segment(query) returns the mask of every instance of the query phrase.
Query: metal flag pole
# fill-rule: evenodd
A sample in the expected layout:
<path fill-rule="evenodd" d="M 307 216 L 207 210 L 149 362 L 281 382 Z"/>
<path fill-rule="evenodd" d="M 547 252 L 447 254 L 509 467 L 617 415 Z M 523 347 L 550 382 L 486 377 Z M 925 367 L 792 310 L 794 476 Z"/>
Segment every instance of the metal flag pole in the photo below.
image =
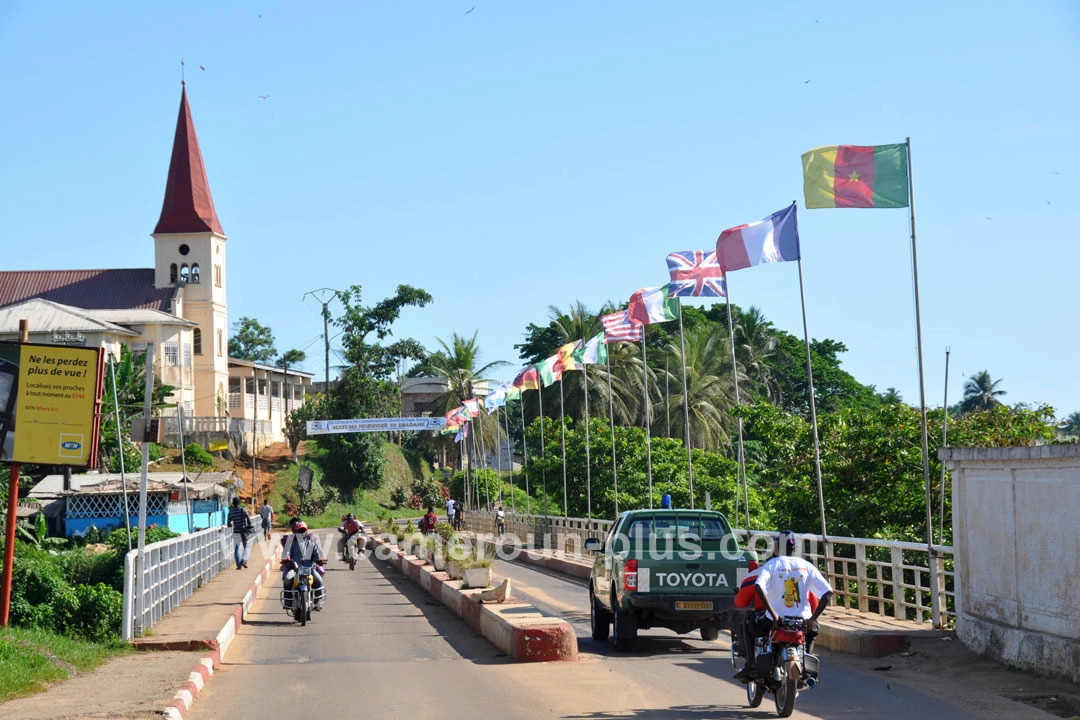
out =
<path fill-rule="evenodd" d="M 912 264 L 914 291 L 919 379 L 921 423 L 922 459 L 925 493 L 926 515 L 926 532 L 931 571 L 931 580 L 936 588 L 939 579 L 936 570 L 936 552 L 933 545 L 931 503 L 931 485 L 929 467 L 929 457 L 922 342 L 915 216 L 913 192 L 911 153 L 911 139 L 906 137 L 908 183 L 911 232 Z M 941 627 L 941 611 L 938 592 L 931 592 L 932 604 L 932 618 L 935 628 Z"/>
<path fill-rule="evenodd" d="M 948 402 L 947 404 L 948 392 L 949 362 L 950 348 L 946 347 L 946 354 L 943 408 L 942 447 L 947 446 Z M 939 523 L 939 544 L 945 544 L 943 531 L 945 510 L 946 467 L 944 461 L 941 464 L 941 481 Z"/>
<path fill-rule="evenodd" d="M 589 425 L 590 421 L 588 399 L 588 365 L 583 363 L 584 381 L 585 432 L 586 468 L 587 510 L 586 517 L 591 519 L 591 470 L 590 447 L 590 430 Z"/>
<path fill-rule="evenodd" d="M 800 286 L 800 294 L 804 332 L 804 340 L 807 362 L 808 387 L 814 452 L 815 474 L 818 492 L 821 529 L 822 538 L 825 545 L 825 555 L 827 563 L 830 557 L 823 498 L 823 486 L 821 470 L 819 437 L 816 410 L 816 401 L 813 380 L 811 352 L 809 337 L 801 256 L 801 251 L 797 260 Z M 795 218 L 796 236 L 798 232 L 797 214 Z"/>
<path fill-rule="evenodd" d="M 513 456 L 512 440 L 510 433 L 507 404 L 504 399 L 503 411 L 504 427 L 507 440 L 510 490 L 511 511 L 516 513 L 516 508 L 514 491 Z M 497 407 L 496 412 L 499 412 Z"/>
<path fill-rule="evenodd" d="M 544 419 L 542 407 L 542 389 L 541 384 L 538 379 L 538 386 L 536 391 L 538 392 L 538 415 L 540 423 L 541 457 L 542 492 L 544 496 L 544 503 L 543 507 L 545 520 L 545 529 L 547 524 L 546 520 L 548 513 L 548 498 L 546 490 L 546 453 L 544 427 Z M 537 374 L 539 379 L 539 372 Z"/>
<path fill-rule="evenodd" d="M 689 415 L 689 402 L 687 376 L 687 364 L 685 354 L 685 344 L 681 298 L 677 298 L 678 304 L 679 333 L 680 337 L 681 358 L 684 414 L 685 426 L 686 446 L 688 458 L 688 477 L 691 509 L 695 509 L 693 485 L 693 472 L 691 448 L 691 439 Z"/>
<path fill-rule="evenodd" d="M 616 517 L 619 515 L 619 505 L 617 483 L 617 471 L 616 448 L 614 425 L 612 385 L 610 358 L 610 352 L 606 352 L 606 362 L 609 408 L 609 416 L 611 431 L 611 446 L 613 477 L 613 487 L 615 511 Z"/>
<path fill-rule="evenodd" d="M 526 514 L 531 516 L 531 498 L 527 468 L 527 448 L 525 416 L 524 405 L 524 397 L 522 391 L 519 390 L 519 394 L 518 399 L 521 412 L 522 428 L 523 454 L 523 474 L 525 482 L 526 500 Z"/>
<path fill-rule="evenodd" d="M 751 530 L 749 510 L 748 485 L 745 469 L 743 419 L 741 413 L 737 419 L 738 437 L 737 459 L 739 480 L 742 484 L 747 537 L 749 543 L 749 534 Z M 727 273 L 723 275 L 727 315 L 728 327 L 736 405 L 741 405 L 738 377 L 731 304 Z M 738 499 L 736 498 L 736 516 L 737 512 Z M 736 496 L 739 491 L 736 487 Z"/>
<path fill-rule="evenodd" d="M 124 459 L 122 436 L 122 429 L 120 425 L 120 418 L 115 375 L 115 360 L 110 354 L 110 372 L 114 402 L 114 408 L 117 430 L 117 437 L 119 449 L 121 484 L 123 492 L 123 497 L 128 550 L 130 552 L 132 544 L 131 535 L 130 513 Z"/>
<path fill-rule="evenodd" d="M 647 460 L 647 468 L 649 495 L 649 508 L 653 509 L 653 489 L 651 455 L 650 406 L 648 396 L 646 346 L 645 335 L 643 330 L 641 342 L 643 369 L 644 422 L 646 434 Z"/>
<path fill-rule="evenodd" d="M 477 432 L 479 439 L 474 438 L 474 444 L 478 445 L 479 462 L 480 468 L 478 476 L 483 478 L 486 507 L 487 511 L 491 511 L 490 489 L 486 472 L 486 454 L 485 445 L 483 440 L 482 419 L 482 415 L 478 414 L 476 418 L 477 424 Z M 477 489 L 478 503 L 480 502 L 478 485 Z"/>
<path fill-rule="evenodd" d="M 187 520 L 188 530 L 189 535 L 193 532 L 193 525 L 192 508 L 189 497 L 188 488 L 189 482 L 186 467 L 186 447 L 184 439 L 183 425 L 184 419 L 182 404 L 177 403 L 178 418 L 178 430 L 181 449 L 182 470 L 184 489 L 185 512 Z M 253 488 L 254 486 L 254 475 L 253 477 Z"/>
<path fill-rule="evenodd" d="M 563 377 L 563 373 L 560 373 L 559 383 L 560 391 L 560 414 L 561 436 L 562 467 L 563 479 L 563 516 L 568 517 L 568 498 L 565 437 L 565 401 Z"/>

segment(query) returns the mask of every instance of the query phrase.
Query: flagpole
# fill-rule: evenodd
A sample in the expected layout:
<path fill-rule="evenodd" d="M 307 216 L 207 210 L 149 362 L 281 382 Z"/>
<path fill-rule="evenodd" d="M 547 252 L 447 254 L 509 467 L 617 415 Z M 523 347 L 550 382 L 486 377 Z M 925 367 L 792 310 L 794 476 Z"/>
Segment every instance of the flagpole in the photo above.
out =
<path fill-rule="evenodd" d="M 946 447 L 947 439 L 948 403 L 947 404 L 948 390 L 948 380 L 950 348 L 946 348 L 943 410 L 942 447 Z M 945 463 L 941 463 L 941 486 L 939 522 L 939 544 L 944 544 L 943 526 L 945 513 L 944 509 L 945 503 L 946 471 Z"/>
<path fill-rule="evenodd" d="M 546 488 L 546 455 L 544 425 L 544 418 L 542 408 L 542 384 L 539 380 L 539 374 L 537 371 L 538 381 L 538 385 L 537 389 L 540 427 L 542 492 L 544 497 L 543 512 L 545 520 L 544 527 L 546 532 L 549 506 Z"/>
<path fill-rule="evenodd" d="M 523 450 L 523 473 L 526 486 L 526 515 L 531 515 L 531 499 L 527 467 L 527 447 L 524 402 L 523 390 L 519 390 L 519 403 L 521 411 Z"/>
<path fill-rule="evenodd" d="M 478 450 L 480 458 L 480 468 L 481 472 L 486 471 L 486 466 L 485 445 L 483 440 L 482 421 L 482 417 L 479 413 L 476 418 L 479 438 L 478 443 Z M 487 511 L 491 512 L 490 489 L 485 472 L 483 476 L 486 502 L 487 506 Z M 479 486 L 478 488 L 478 504 L 479 502 Z"/>
<path fill-rule="evenodd" d="M 561 441 L 562 463 L 563 478 L 564 500 L 563 504 L 564 517 L 568 517 L 568 501 L 567 482 L 566 459 L 565 432 L 565 403 L 564 386 L 562 374 L 560 374 L 559 384 L 560 388 L 560 407 Z"/>
<path fill-rule="evenodd" d="M 819 499 L 819 510 L 822 535 L 823 541 L 826 545 L 826 557 L 828 557 L 828 544 L 823 497 L 823 487 L 821 471 L 819 438 L 816 411 L 816 402 L 813 382 L 812 365 L 805 300 L 804 285 L 801 256 L 798 263 L 804 332 L 804 339 L 807 361 L 808 386 L 814 451 L 815 474 Z"/>
<path fill-rule="evenodd" d="M 611 431 L 611 449 L 613 469 L 613 484 L 615 511 L 616 518 L 619 514 L 619 504 L 617 488 L 617 470 L 616 449 L 614 425 L 613 403 L 610 356 L 610 347 L 606 355 L 606 361 L 609 407 L 609 416 Z"/>
<path fill-rule="evenodd" d="M 649 508 L 653 509 L 653 487 L 651 457 L 651 439 L 650 416 L 650 407 L 648 398 L 646 344 L 644 331 L 643 327 L 641 343 L 643 363 L 643 388 L 644 410 L 644 421 L 646 433 L 647 457 L 647 468 L 649 495 Z"/>
<path fill-rule="evenodd" d="M 737 454 L 739 478 L 743 484 L 744 508 L 746 523 L 747 539 L 749 543 L 750 524 L 748 490 L 748 484 L 745 469 L 743 419 L 740 413 L 737 419 L 738 431 L 738 447 Z M 723 275 L 724 281 L 725 296 L 727 307 L 727 317 L 729 333 L 729 341 L 732 363 L 736 406 L 741 404 L 735 348 L 735 343 L 730 296 L 730 288 L 728 284 L 727 273 Z M 736 497 L 739 491 L 736 487 Z"/>
<path fill-rule="evenodd" d="M 587 505 L 587 510 L 586 517 L 591 519 L 591 470 L 590 447 L 590 431 L 589 424 L 590 422 L 588 400 L 588 365 L 583 363 L 584 381 L 585 430 L 586 469 Z"/>
<path fill-rule="evenodd" d="M 927 421 L 921 326 L 915 216 L 913 193 L 913 177 L 911 159 L 911 139 L 906 137 L 907 161 L 913 275 L 917 341 L 921 421 L 922 458 L 925 492 L 927 541 L 931 570 L 931 579 L 936 585 L 937 577 L 932 531 L 931 498 L 931 483 L 930 478 Z M 935 628 L 940 627 L 941 611 L 939 604 L 939 594 L 931 591 L 932 605 L 932 618 Z"/>
<path fill-rule="evenodd" d="M 509 472 L 511 511 L 516 513 L 516 507 L 514 489 L 513 464 L 513 459 L 512 440 L 509 427 L 508 410 L 504 399 L 503 412 L 505 433 L 507 437 L 508 452 Z"/>
<path fill-rule="evenodd" d="M 685 345 L 681 296 L 678 300 L 678 311 L 682 374 L 684 413 L 686 444 L 688 459 L 688 472 L 690 503 L 691 510 L 695 508 L 693 485 L 693 473 L 691 447 L 691 439 L 689 415 L 689 400 L 687 382 L 687 364 L 685 354 Z"/>

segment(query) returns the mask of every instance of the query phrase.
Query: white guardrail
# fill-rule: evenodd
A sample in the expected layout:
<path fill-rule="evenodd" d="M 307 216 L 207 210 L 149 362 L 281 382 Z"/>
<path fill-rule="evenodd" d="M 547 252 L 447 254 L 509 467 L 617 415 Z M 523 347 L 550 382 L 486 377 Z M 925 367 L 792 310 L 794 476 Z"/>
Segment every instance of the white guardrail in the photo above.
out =
<path fill-rule="evenodd" d="M 220 526 L 146 545 L 143 552 L 143 563 L 138 562 L 139 550 L 132 550 L 125 554 L 122 633 L 124 641 L 129 642 L 145 633 L 158 621 L 221 571 L 233 563 L 232 527 Z M 254 515 L 251 519 L 257 533 L 261 525 L 261 517 Z M 142 593 L 139 597 L 138 572 L 143 574 Z"/>
<path fill-rule="evenodd" d="M 955 576 L 952 546 L 934 545 L 932 555 L 926 544 L 846 537 L 831 537 L 826 545 L 820 535 L 801 534 L 801 556 L 814 562 L 829 579 L 835 593 L 834 604 L 855 610 L 944 628 L 955 623 Z M 518 537 L 531 546 L 551 548 L 573 555 L 583 556 L 583 541 L 589 537 L 603 538 L 610 531 L 613 520 L 524 515 L 506 512 L 505 535 Z M 469 512 L 466 518 L 470 530 L 480 533 L 496 533 L 494 512 L 480 510 Z M 750 532 L 749 547 L 763 560 L 771 555 L 773 532 L 755 530 Z M 740 529 L 733 529 L 741 547 L 747 547 L 747 531 Z"/>

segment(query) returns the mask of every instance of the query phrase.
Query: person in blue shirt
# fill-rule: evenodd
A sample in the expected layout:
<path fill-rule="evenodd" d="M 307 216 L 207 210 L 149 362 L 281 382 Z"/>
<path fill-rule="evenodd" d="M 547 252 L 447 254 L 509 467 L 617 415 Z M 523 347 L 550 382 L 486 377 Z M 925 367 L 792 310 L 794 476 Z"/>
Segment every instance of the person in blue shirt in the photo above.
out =
<path fill-rule="evenodd" d="M 253 527 L 246 510 L 241 506 L 240 497 L 233 497 L 226 525 L 233 528 L 234 552 L 234 559 L 237 569 L 247 568 L 251 542 L 254 535 Z"/>

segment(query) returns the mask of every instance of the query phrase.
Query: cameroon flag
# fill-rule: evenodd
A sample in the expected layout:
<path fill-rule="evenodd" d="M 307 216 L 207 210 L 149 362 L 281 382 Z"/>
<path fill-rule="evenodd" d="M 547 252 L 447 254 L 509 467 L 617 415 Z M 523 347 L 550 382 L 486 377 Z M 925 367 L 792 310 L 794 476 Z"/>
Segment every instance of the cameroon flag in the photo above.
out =
<path fill-rule="evenodd" d="M 804 192 L 806 208 L 899 208 L 909 206 L 908 157 L 906 143 L 872 146 L 823 146 L 804 153 L 802 159 L 804 174 Z"/>

